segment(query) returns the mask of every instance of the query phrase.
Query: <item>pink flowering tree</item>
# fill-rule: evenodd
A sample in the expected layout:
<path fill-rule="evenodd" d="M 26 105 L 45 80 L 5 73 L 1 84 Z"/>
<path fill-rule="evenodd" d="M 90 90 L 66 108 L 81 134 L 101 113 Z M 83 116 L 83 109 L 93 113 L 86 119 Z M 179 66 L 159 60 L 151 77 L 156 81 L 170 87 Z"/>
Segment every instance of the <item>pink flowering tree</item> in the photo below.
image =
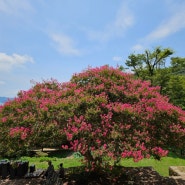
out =
<path fill-rule="evenodd" d="M 102 66 L 104 67 L 88 69 L 80 74 L 75 74 L 72 78 L 66 89 L 66 99 L 70 100 L 73 105 L 74 116 L 70 117 L 64 130 L 68 140 L 69 140 L 71 149 L 81 152 L 87 162 L 86 165 L 92 169 L 106 165 L 106 161 L 112 160 L 115 164 L 119 162 L 121 158 L 133 158 L 135 162 L 153 155 L 158 159 L 168 154 L 168 150 L 172 147 L 180 148 L 184 147 L 185 125 L 185 112 L 169 103 L 167 97 L 164 97 L 159 93 L 160 87 L 151 87 L 150 83 L 146 81 L 136 80 L 133 75 L 124 73 L 118 69 L 106 66 Z M 68 145 L 63 145 L 62 148 L 68 148 Z"/>
<path fill-rule="evenodd" d="M 60 103 L 61 84 L 54 80 L 44 81 L 41 83 L 35 83 L 33 87 L 27 91 L 20 91 L 15 99 L 7 102 L 2 106 L 0 106 L 0 129 L 1 133 L 0 138 L 0 154 L 10 156 L 15 155 L 23 153 L 28 149 L 32 149 L 36 147 L 52 146 L 59 147 L 64 139 L 61 126 L 61 122 L 58 116 L 58 112 L 60 108 L 58 107 L 57 103 Z"/>
<path fill-rule="evenodd" d="M 0 145 L 4 148 L 2 136 L 6 137 L 11 145 L 17 140 L 15 147 L 28 147 L 61 144 L 63 149 L 71 149 L 81 153 L 84 157 L 87 167 L 92 170 L 107 165 L 107 161 L 112 161 L 116 164 L 123 158 L 133 158 L 136 162 L 144 158 L 148 158 L 152 155 L 158 159 L 167 155 L 169 149 L 173 147 L 180 148 L 184 148 L 185 134 L 185 112 L 169 103 L 168 98 L 159 94 L 159 87 L 154 87 L 148 82 L 135 79 L 133 75 L 124 73 L 119 69 L 106 66 L 96 68 L 90 68 L 78 74 L 73 75 L 71 79 L 68 83 L 59 83 L 53 80 L 41 83 L 36 83 L 34 87 L 25 92 L 20 92 L 18 96 L 15 100 L 8 102 L 0 108 L 0 121 L 1 127 Z M 63 142 L 66 139 L 68 140 L 68 145 Z"/>

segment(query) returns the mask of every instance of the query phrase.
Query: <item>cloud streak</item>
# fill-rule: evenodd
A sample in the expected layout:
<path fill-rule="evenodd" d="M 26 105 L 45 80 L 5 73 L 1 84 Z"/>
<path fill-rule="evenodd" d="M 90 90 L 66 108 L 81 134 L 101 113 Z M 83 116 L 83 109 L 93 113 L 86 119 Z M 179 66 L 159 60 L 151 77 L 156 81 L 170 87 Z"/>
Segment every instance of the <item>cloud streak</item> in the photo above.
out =
<path fill-rule="evenodd" d="M 122 57 L 118 56 L 115 56 L 111 59 L 114 61 L 118 62 L 123 61 Z"/>
<path fill-rule="evenodd" d="M 103 41 L 107 41 L 111 39 L 112 38 L 116 37 L 123 36 L 125 31 L 134 24 L 134 16 L 133 14 L 126 3 L 123 3 L 118 11 L 117 12 L 114 21 L 109 23 L 110 24 L 106 25 L 103 31 L 90 31 L 88 35 L 90 39 L 95 40 Z"/>
<path fill-rule="evenodd" d="M 177 32 L 184 28 L 185 28 L 185 11 L 181 11 L 179 12 L 178 12 L 174 15 L 168 20 L 162 24 L 152 32 L 148 35 L 146 36 L 145 40 L 150 41 L 154 41 L 158 39 L 162 39 L 168 37 L 168 36 Z"/>
<path fill-rule="evenodd" d="M 22 55 L 16 54 L 8 55 L 5 53 L 0 53 L 0 71 L 9 71 L 16 67 L 20 67 L 25 65 L 28 61 L 29 62 L 33 63 L 34 61 L 32 57 L 26 55 Z"/>
<path fill-rule="evenodd" d="M 0 80 L 0 85 L 4 85 L 5 83 L 5 81 Z"/>
<path fill-rule="evenodd" d="M 0 12 L 2 12 L 8 14 L 20 14 L 20 12 L 24 11 L 28 11 L 32 10 L 32 8 L 28 1 L 12 0 L 0 0 Z"/>
<path fill-rule="evenodd" d="M 81 51 L 75 47 L 75 43 L 73 39 L 70 37 L 66 35 L 62 34 L 52 34 L 51 37 L 53 41 L 54 42 L 57 49 L 61 54 L 75 56 L 81 55 Z"/>
<path fill-rule="evenodd" d="M 184 12 L 185 7 L 185 3 L 179 4 L 181 5 L 172 3 L 167 5 L 169 10 L 173 10 L 171 14 L 171 16 L 169 16 L 169 19 L 164 20 L 152 31 L 147 35 L 141 39 L 140 38 L 140 43 L 139 43 L 132 47 L 132 50 L 134 50 L 138 51 L 143 50 L 144 46 L 146 46 L 151 43 L 164 39 L 170 36 L 171 35 L 176 33 L 182 30 L 183 29 L 185 29 L 185 10 Z"/>

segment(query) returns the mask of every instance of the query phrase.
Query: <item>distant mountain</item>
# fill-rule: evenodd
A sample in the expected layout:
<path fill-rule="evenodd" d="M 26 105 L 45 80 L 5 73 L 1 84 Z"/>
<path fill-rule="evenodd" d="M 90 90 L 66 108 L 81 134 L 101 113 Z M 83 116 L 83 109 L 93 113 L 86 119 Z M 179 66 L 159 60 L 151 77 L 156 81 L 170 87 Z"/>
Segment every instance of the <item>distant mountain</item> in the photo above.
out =
<path fill-rule="evenodd" d="M 8 99 L 12 99 L 8 97 L 0 97 L 0 105 L 5 103 Z"/>

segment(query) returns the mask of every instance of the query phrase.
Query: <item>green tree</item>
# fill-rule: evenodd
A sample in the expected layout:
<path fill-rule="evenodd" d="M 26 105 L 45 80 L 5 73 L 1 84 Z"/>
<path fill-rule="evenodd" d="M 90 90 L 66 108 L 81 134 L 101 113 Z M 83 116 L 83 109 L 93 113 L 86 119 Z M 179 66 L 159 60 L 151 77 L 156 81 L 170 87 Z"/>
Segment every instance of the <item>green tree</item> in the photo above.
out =
<path fill-rule="evenodd" d="M 184 75 L 185 73 L 185 58 L 177 57 L 173 57 L 172 56 L 171 61 L 169 66 L 166 66 L 166 59 L 172 55 L 173 54 L 173 50 L 166 48 L 163 49 L 159 47 L 156 47 L 153 51 L 149 51 L 147 50 L 142 54 L 131 54 L 128 58 L 128 59 L 125 64 L 132 69 L 136 77 L 140 78 L 143 80 L 149 80 L 153 86 L 160 86 L 160 92 L 161 94 L 169 96 L 170 102 L 177 106 L 179 106 L 184 109 L 185 109 L 184 95 L 185 83 L 184 81 L 185 79 L 182 75 Z"/>
<path fill-rule="evenodd" d="M 185 75 L 185 58 L 177 57 L 172 57 L 171 60 L 171 67 L 170 65 L 172 73 L 177 75 L 177 74 L 181 75 Z"/>
<path fill-rule="evenodd" d="M 140 78 L 144 80 L 150 80 L 153 85 L 153 76 L 156 75 L 156 71 L 165 67 L 166 59 L 173 54 L 173 50 L 166 48 L 156 47 L 153 51 L 145 50 L 146 51 L 142 54 L 132 54 L 128 56 L 128 59 L 127 59 L 125 64 L 132 69 L 135 75 Z"/>
<path fill-rule="evenodd" d="M 185 76 L 183 75 L 171 75 L 169 80 L 166 86 L 165 93 L 167 94 L 170 99 L 170 103 L 171 101 L 174 105 L 179 106 L 183 109 L 185 109 Z"/>

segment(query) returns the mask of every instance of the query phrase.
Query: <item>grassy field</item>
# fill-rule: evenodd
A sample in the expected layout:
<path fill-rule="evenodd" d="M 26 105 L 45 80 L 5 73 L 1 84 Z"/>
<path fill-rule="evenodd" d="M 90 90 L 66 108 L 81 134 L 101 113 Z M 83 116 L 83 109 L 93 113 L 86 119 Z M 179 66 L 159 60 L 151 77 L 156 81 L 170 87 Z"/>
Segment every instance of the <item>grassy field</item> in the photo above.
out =
<path fill-rule="evenodd" d="M 24 156 L 20 158 L 20 160 L 27 161 L 29 161 L 29 165 L 35 164 L 36 168 L 46 169 L 48 165 L 47 162 L 49 160 L 51 160 L 53 164 L 55 169 L 57 170 L 59 168 L 59 164 L 62 163 L 63 163 L 64 168 L 66 168 L 80 166 L 82 165 L 82 161 L 81 163 L 82 158 L 80 157 L 75 157 L 75 154 L 67 151 L 52 151 L 48 152 L 37 152 L 37 155 L 39 156 L 29 157 Z"/>
<path fill-rule="evenodd" d="M 65 168 L 80 166 L 83 164 L 81 162 L 82 158 L 77 155 L 74 155 L 73 153 L 57 151 L 53 151 L 48 153 L 44 153 L 40 152 L 39 156 L 35 157 L 22 157 L 19 159 L 29 161 L 29 165 L 33 164 L 38 168 L 46 169 L 47 167 L 47 160 L 51 160 L 56 170 L 59 168 L 59 164 L 62 163 L 64 164 L 64 168 Z M 163 158 L 159 161 L 152 158 L 148 159 L 144 159 L 136 163 L 131 159 L 125 159 L 120 162 L 121 167 L 122 166 L 129 167 L 135 167 L 152 166 L 160 175 L 165 176 L 169 176 L 169 166 L 185 166 L 185 158 L 180 157 L 176 155 L 173 153 L 169 153 L 169 155 L 168 156 Z"/>
<path fill-rule="evenodd" d="M 169 166 L 185 166 L 185 158 L 180 157 L 174 154 L 175 153 L 171 153 L 166 157 L 164 157 L 159 161 L 152 158 L 148 159 L 144 159 L 136 163 L 131 159 L 126 159 L 121 161 L 121 165 L 123 166 L 130 167 L 135 167 L 148 166 L 152 166 L 160 175 L 165 176 L 169 176 Z"/>

